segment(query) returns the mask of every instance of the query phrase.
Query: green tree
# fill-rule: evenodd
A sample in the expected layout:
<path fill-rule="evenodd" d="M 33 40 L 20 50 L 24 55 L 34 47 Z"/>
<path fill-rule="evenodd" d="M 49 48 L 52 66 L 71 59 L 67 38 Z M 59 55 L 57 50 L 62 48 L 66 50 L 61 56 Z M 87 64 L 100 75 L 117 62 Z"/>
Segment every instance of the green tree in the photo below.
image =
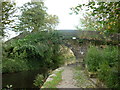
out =
<path fill-rule="evenodd" d="M 86 10 L 87 12 L 91 11 L 92 12 L 90 17 L 88 18 L 94 17 L 95 19 L 94 21 L 98 23 L 99 24 L 101 24 L 101 26 L 94 24 L 93 27 L 96 27 L 100 29 L 97 29 L 104 32 L 113 33 L 120 33 L 119 27 L 120 25 L 120 2 L 97 2 L 98 1 L 96 0 L 96 2 L 89 2 L 88 4 L 83 4 L 79 5 L 74 8 L 72 8 L 73 11 L 78 14 L 78 12 L 79 14 L 81 10 L 85 9 L 84 7 L 86 7 Z"/>
<path fill-rule="evenodd" d="M 45 27 L 42 29 L 50 30 L 54 30 L 57 25 L 58 25 L 59 21 L 58 20 L 58 16 L 54 15 L 50 15 L 48 14 L 45 18 Z"/>
<path fill-rule="evenodd" d="M 44 24 L 45 15 L 47 14 L 46 11 L 46 7 L 45 7 L 43 2 L 42 1 L 40 2 L 34 2 L 30 3 L 30 2 L 23 5 L 20 9 L 22 14 L 18 16 L 19 22 L 15 28 L 16 28 L 16 31 L 26 31 L 24 30 L 28 31 L 26 30 L 38 31 L 39 28 L 40 30 L 40 26 L 41 28 Z"/>
<path fill-rule="evenodd" d="M 102 25 L 96 21 L 96 18 L 91 16 L 91 13 L 87 13 L 82 17 L 84 18 L 80 18 L 80 23 L 76 28 L 79 30 L 84 30 L 93 31 L 96 30 L 94 31 L 100 30 L 98 29 L 102 27 Z"/>
<path fill-rule="evenodd" d="M 55 16 L 50 15 L 45 11 L 48 9 L 44 6 L 44 2 L 42 1 L 38 2 L 31 2 L 30 4 L 30 2 L 23 5 L 20 9 L 22 14 L 18 17 L 19 21 L 15 26 L 15 31 L 30 31 L 34 32 L 49 29 L 53 29 L 55 25 L 56 26 L 58 22 L 58 17 L 54 15 Z"/>
<path fill-rule="evenodd" d="M 1 14 L 2 13 L 1 17 L 2 16 L 1 24 L 2 28 L 1 26 L 2 30 L 0 31 L 0 35 L 3 35 L 4 37 L 5 31 L 4 30 L 9 27 L 9 28 L 12 28 L 8 26 L 10 25 L 10 22 L 11 24 L 14 20 L 13 18 L 13 14 L 14 14 L 16 10 L 15 7 L 16 3 L 12 2 L 3 2 L 1 3 L 2 7 L 1 10 L 2 8 L 1 12 L 2 10 Z"/>

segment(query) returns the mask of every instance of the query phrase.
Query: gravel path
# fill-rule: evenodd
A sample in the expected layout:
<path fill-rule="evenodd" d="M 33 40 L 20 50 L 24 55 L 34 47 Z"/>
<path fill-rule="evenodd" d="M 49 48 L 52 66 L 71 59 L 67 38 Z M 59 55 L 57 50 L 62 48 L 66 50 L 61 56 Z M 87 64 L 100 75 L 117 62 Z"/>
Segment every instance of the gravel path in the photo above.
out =
<path fill-rule="evenodd" d="M 77 80 L 73 79 L 74 71 L 73 70 L 74 68 L 70 66 L 66 66 L 65 65 L 64 70 L 62 74 L 62 80 L 57 86 L 57 88 L 80 88 L 76 86 L 75 87 L 76 82 L 76 81 Z"/>

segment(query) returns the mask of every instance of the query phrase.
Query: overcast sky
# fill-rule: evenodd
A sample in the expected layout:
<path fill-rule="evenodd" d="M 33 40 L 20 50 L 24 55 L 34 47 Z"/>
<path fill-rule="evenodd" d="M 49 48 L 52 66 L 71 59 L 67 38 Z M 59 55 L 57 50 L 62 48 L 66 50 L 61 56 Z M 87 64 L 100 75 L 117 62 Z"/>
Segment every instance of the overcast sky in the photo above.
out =
<path fill-rule="evenodd" d="M 59 22 L 60 22 L 57 28 L 58 29 L 75 29 L 75 27 L 79 22 L 80 15 L 74 15 L 76 14 L 70 15 L 69 13 L 73 12 L 69 9 L 72 7 L 74 7 L 78 5 L 78 4 L 83 2 L 84 1 L 86 0 L 45 0 L 45 6 L 49 7 L 48 8 L 48 13 L 50 14 L 54 14 L 58 16 L 59 18 Z"/>
<path fill-rule="evenodd" d="M 78 15 L 74 15 L 76 14 L 71 15 L 68 13 L 72 13 L 71 12 L 70 8 L 78 5 L 78 4 L 87 2 L 87 0 L 42 0 L 45 2 L 45 6 L 49 9 L 46 11 L 50 14 L 57 15 L 59 18 L 59 26 L 58 24 L 57 29 L 76 29 L 75 26 L 78 25 L 79 21 L 79 18 L 82 16 Z M 27 2 L 32 1 L 30 0 L 16 0 L 18 6 L 20 6 Z M 32 0 L 34 1 L 36 0 Z"/>

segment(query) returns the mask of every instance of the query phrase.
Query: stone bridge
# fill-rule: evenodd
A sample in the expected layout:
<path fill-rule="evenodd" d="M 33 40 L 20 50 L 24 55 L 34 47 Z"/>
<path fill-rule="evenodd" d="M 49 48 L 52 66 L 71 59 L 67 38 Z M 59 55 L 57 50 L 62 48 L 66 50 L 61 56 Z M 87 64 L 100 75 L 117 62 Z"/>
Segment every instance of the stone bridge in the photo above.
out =
<path fill-rule="evenodd" d="M 71 49 L 73 52 L 76 58 L 76 60 L 83 60 L 85 55 L 87 51 L 87 49 L 89 45 L 90 44 L 92 43 L 96 45 L 102 45 L 104 44 L 103 40 L 104 42 L 104 36 L 99 33 L 100 32 L 90 31 L 86 31 L 72 30 L 59 30 L 56 32 L 60 33 L 61 37 L 63 40 L 64 45 Z M 112 37 L 108 37 L 111 38 L 113 41 L 117 41 L 118 42 L 120 38 L 119 39 L 120 35 L 113 35 Z M 96 40 L 92 39 L 94 38 L 98 38 Z M 111 42 L 106 42 L 109 44 L 111 44 Z M 85 39 L 86 38 L 88 39 Z M 101 40 L 98 40 L 99 39 Z"/>

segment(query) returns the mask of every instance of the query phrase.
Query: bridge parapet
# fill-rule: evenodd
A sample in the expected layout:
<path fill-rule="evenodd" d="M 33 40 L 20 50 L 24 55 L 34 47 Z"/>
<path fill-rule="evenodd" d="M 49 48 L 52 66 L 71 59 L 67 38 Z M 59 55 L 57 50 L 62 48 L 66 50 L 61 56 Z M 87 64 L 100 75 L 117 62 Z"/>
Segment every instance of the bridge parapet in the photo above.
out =
<path fill-rule="evenodd" d="M 74 36 L 77 40 L 81 40 L 80 39 L 85 41 L 92 42 L 101 42 L 101 44 L 105 42 L 107 42 L 109 44 L 119 44 L 120 42 L 120 33 L 111 34 L 106 36 L 105 34 L 101 34 L 100 32 L 96 31 L 87 31 L 73 30 L 57 30 L 58 34 L 59 33 L 63 40 L 66 40 L 73 39 Z"/>

